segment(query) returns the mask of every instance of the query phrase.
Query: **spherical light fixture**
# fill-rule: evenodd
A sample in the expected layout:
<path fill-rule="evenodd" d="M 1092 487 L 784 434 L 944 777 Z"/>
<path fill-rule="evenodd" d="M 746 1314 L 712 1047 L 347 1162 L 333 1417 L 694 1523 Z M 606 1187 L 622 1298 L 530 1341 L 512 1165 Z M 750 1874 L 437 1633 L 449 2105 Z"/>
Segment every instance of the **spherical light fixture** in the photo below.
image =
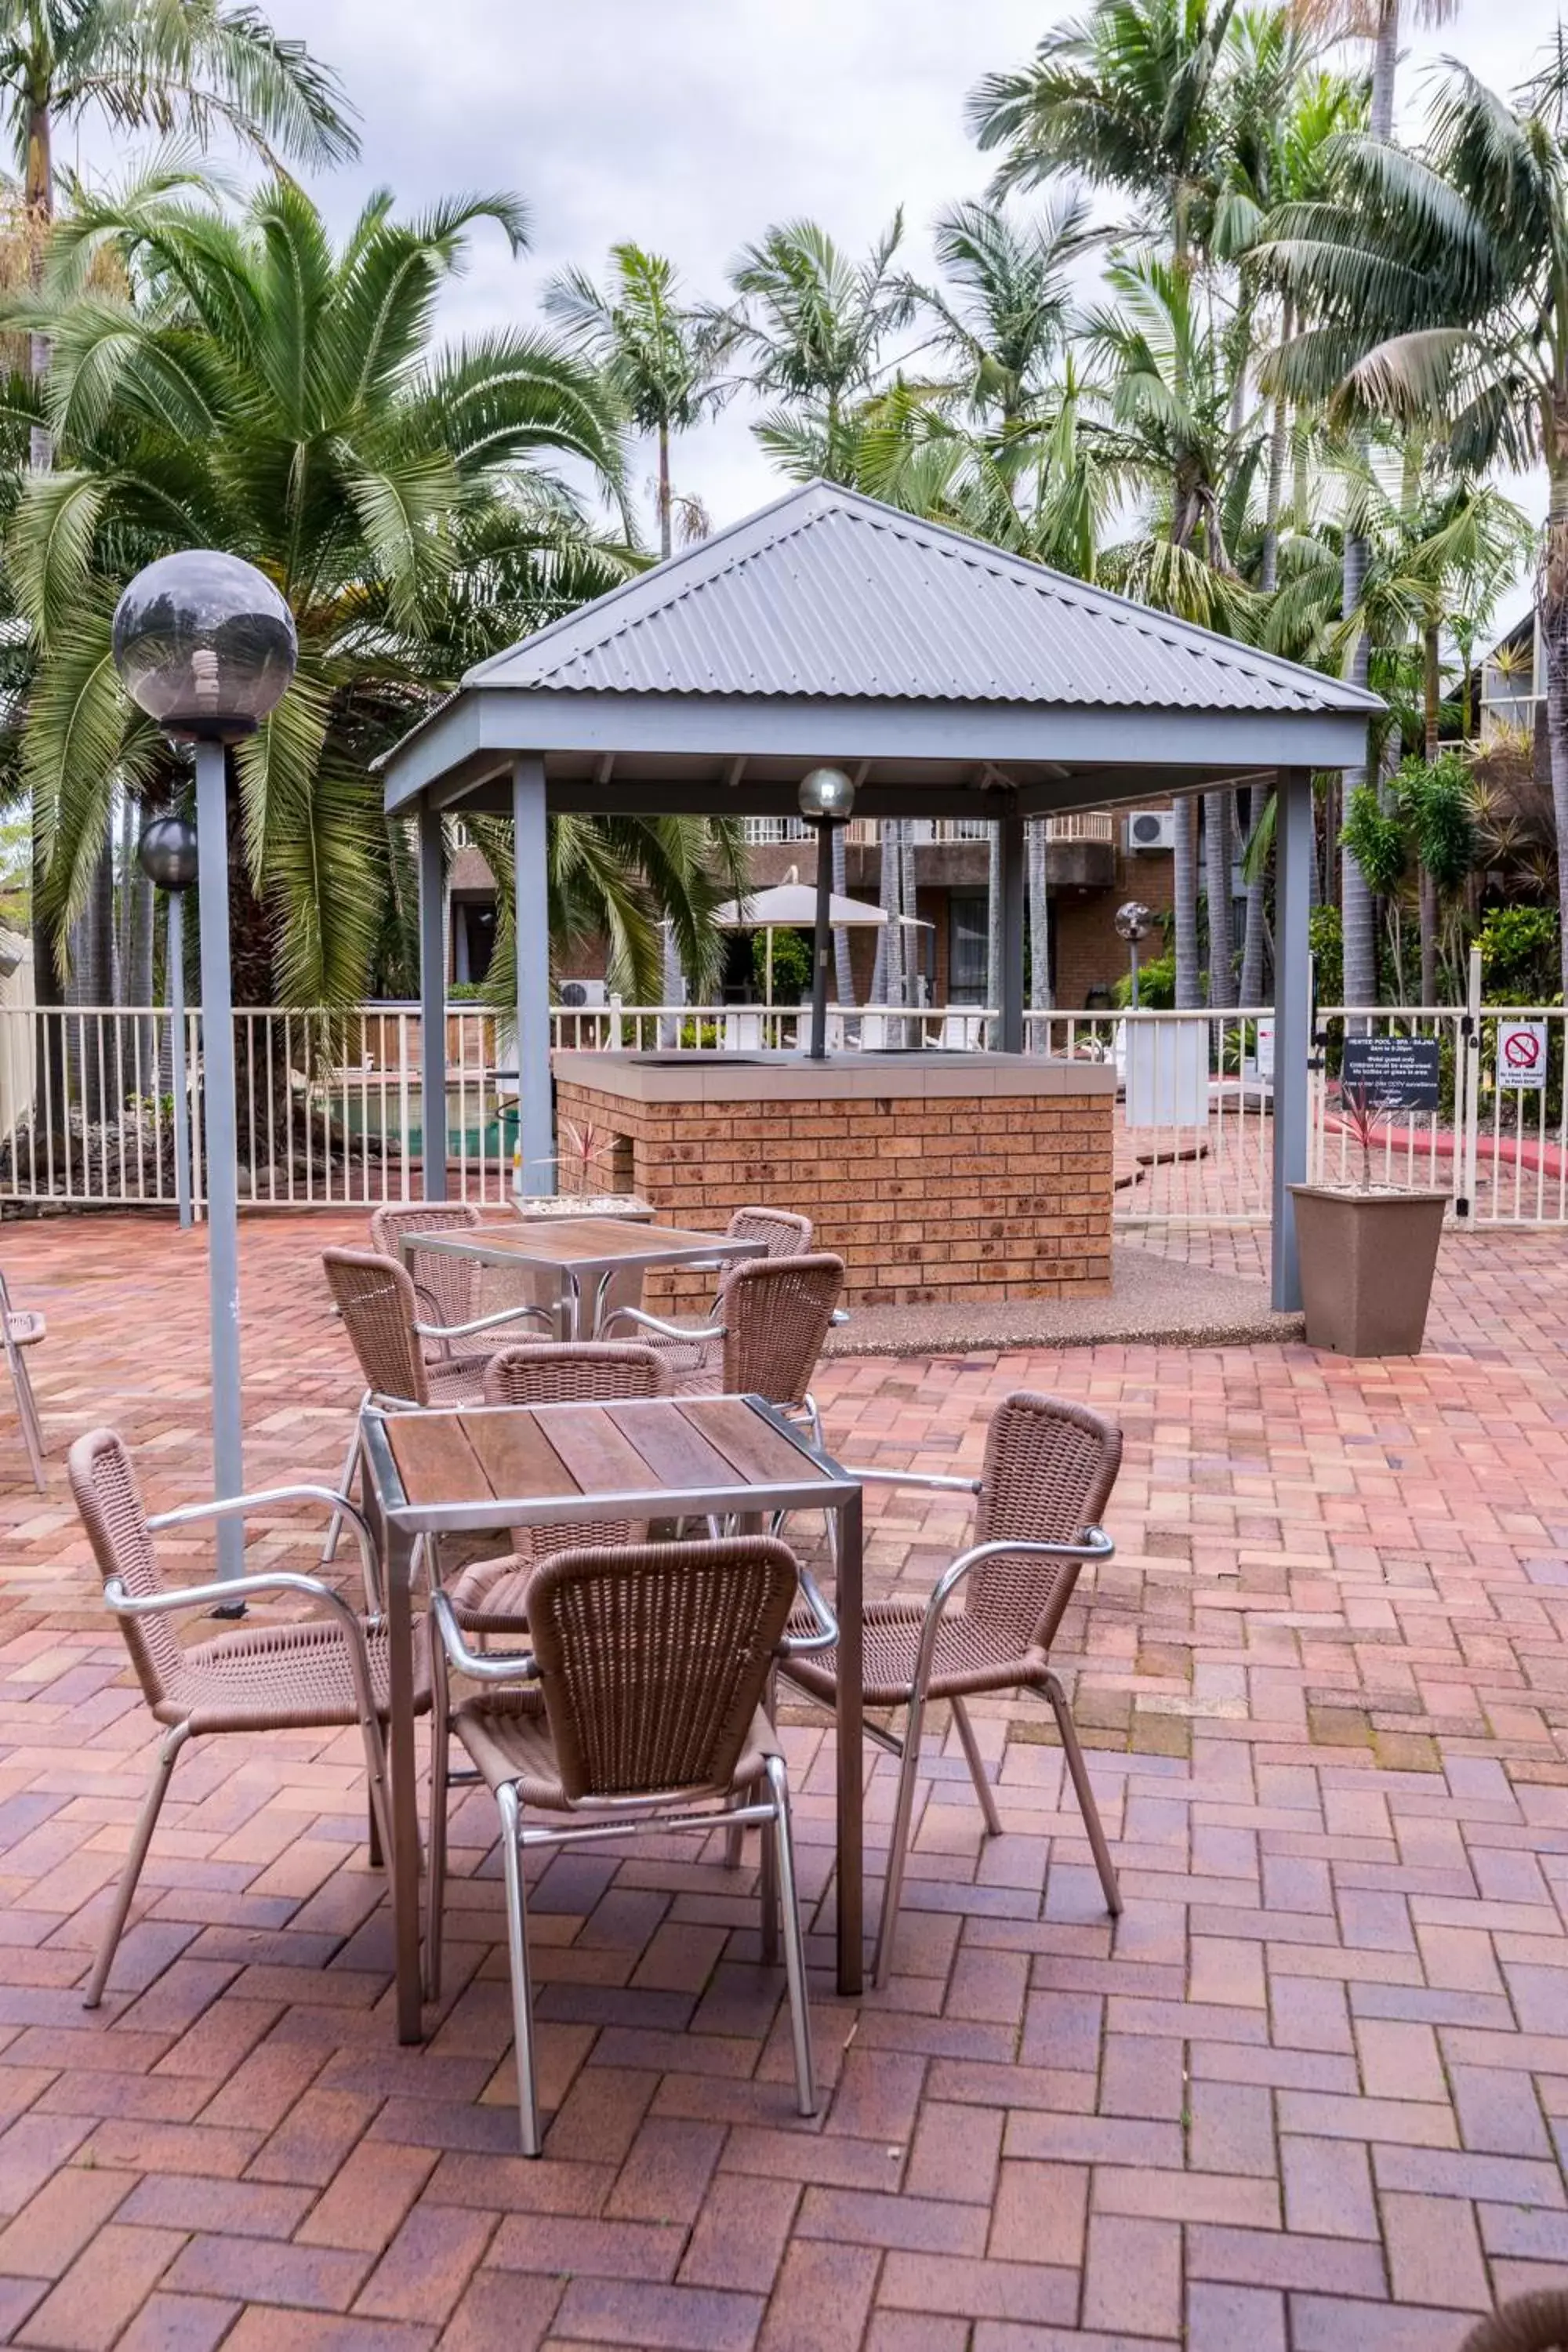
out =
<path fill-rule="evenodd" d="M 254 731 L 288 689 L 299 649 L 292 616 L 283 596 L 257 569 L 238 558 L 214 550 L 192 550 L 159 559 L 136 575 L 120 598 L 112 625 L 112 654 L 128 695 L 167 733 L 178 738 L 233 742 Z"/>
<path fill-rule="evenodd" d="M 1131 900 L 1118 908 L 1113 918 L 1113 926 L 1118 935 L 1125 941 L 1135 943 L 1146 936 L 1155 924 L 1156 919 L 1152 909 L 1142 902 Z"/>
<path fill-rule="evenodd" d="M 195 826 L 185 818 L 174 814 L 153 818 L 142 831 L 137 854 L 143 872 L 153 884 L 170 893 L 180 893 L 190 887 L 196 878 L 198 858 L 197 837 Z"/>
<path fill-rule="evenodd" d="M 817 766 L 807 772 L 798 787 L 798 804 L 802 816 L 815 823 L 843 823 L 852 814 L 855 798 L 855 785 L 845 771 L 830 766 Z"/>

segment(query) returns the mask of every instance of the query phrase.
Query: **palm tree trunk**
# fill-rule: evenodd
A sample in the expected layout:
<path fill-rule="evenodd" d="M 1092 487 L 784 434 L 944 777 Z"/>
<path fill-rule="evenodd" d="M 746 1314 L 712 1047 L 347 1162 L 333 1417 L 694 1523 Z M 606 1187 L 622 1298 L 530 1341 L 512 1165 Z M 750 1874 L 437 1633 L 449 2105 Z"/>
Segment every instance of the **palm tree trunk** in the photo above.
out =
<path fill-rule="evenodd" d="M 1375 140 L 1388 142 L 1393 137 L 1394 91 L 1400 32 L 1400 12 L 1398 0 L 1383 0 L 1374 43 L 1369 118 L 1370 135 Z"/>
<path fill-rule="evenodd" d="M 670 440 L 668 424 L 661 421 L 658 430 L 658 490 L 659 538 L 661 559 L 668 560 L 672 551 L 670 468 Z"/>
<path fill-rule="evenodd" d="M 1377 968 L 1374 908 L 1372 892 L 1351 849 L 1342 848 L 1342 912 L 1343 940 L 1343 982 L 1346 1003 L 1356 1007 L 1377 1002 Z M 1367 542 L 1358 535 L 1346 535 L 1343 557 L 1343 610 L 1348 615 L 1360 604 L 1368 556 Z M 1351 683 L 1365 688 L 1370 670 L 1370 645 L 1364 631 L 1358 635 L 1351 666 Z M 1351 794 L 1366 782 L 1365 764 L 1342 772 L 1342 804 L 1348 809 Z"/>
<path fill-rule="evenodd" d="M 1232 958 L 1231 891 L 1232 794 L 1223 789 L 1204 795 L 1204 816 L 1209 949 L 1209 1004 L 1213 1007 L 1231 1007 L 1236 1002 Z"/>
<path fill-rule="evenodd" d="M 988 824 L 986 1003 L 1000 1014 L 1002 991 L 1002 881 L 1001 831 L 999 823 L 991 820 Z"/>
<path fill-rule="evenodd" d="M 1283 391 L 1275 399 L 1269 448 L 1265 517 L 1260 552 L 1258 587 L 1266 593 L 1273 593 L 1278 584 L 1278 562 L 1280 516 L 1289 446 L 1289 403 Z M 1281 343 L 1289 343 L 1294 331 L 1293 306 L 1287 299 L 1281 315 Z"/>
<path fill-rule="evenodd" d="M 1239 994 L 1239 1003 L 1245 1009 L 1258 1006 L 1265 1001 L 1266 971 L 1265 966 L 1268 876 L 1266 861 L 1260 860 L 1247 882 Z M 1248 793 L 1248 838 L 1256 833 L 1266 807 L 1267 794 L 1255 784 Z"/>
<path fill-rule="evenodd" d="M 1196 801 L 1192 794 L 1183 794 L 1174 800 L 1173 909 L 1175 940 L 1175 1003 L 1178 1010 L 1198 1009 L 1202 1003 L 1201 968 L 1198 949 L 1197 896 L 1198 883 L 1195 831 Z"/>
<path fill-rule="evenodd" d="M 841 926 L 833 931 L 836 995 L 840 1008 L 855 1003 L 853 971 L 848 932 Z M 837 824 L 832 829 L 831 844 L 832 862 L 832 889 L 837 896 L 847 896 L 845 827 Z"/>
<path fill-rule="evenodd" d="M 1030 974 L 1030 1009 L 1044 1010 L 1050 1007 L 1048 874 L 1048 820 L 1036 819 L 1029 821 L 1026 833 L 1026 858 Z"/>
<path fill-rule="evenodd" d="M 900 820 L 884 819 L 879 824 L 879 905 L 888 920 L 879 932 L 872 987 L 872 1002 L 885 1004 L 900 1002 L 903 991 L 902 964 L 902 932 L 899 920 L 901 909 Z"/>
<path fill-rule="evenodd" d="M 1556 835 L 1561 965 L 1564 999 L 1568 1002 L 1568 415 L 1554 417 L 1553 446 L 1549 449 L 1550 488 L 1549 517 L 1537 584 L 1540 633 L 1548 672 L 1546 711 L 1552 787 Z"/>
<path fill-rule="evenodd" d="M 1426 1006 L 1436 1002 L 1439 914 L 1436 883 L 1423 863 L 1420 874 L 1419 912 L 1420 930 L 1421 1003 Z M 1428 765 L 1436 760 L 1439 749 L 1440 705 L 1440 662 L 1437 624 L 1429 620 L 1424 631 L 1423 661 L 1424 718 L 1424 754 Z"/>

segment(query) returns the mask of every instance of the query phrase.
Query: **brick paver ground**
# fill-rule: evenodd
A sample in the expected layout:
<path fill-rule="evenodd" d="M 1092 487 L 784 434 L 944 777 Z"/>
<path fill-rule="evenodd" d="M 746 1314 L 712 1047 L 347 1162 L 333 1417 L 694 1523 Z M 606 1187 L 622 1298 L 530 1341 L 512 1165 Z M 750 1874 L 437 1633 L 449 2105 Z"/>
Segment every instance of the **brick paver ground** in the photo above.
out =
<path fill-rule="evenodd" d="M 49 1495 L 32 1493 L 5 1400 L 0 1412 L 0 2339 L 56 2347 L 637 2347 L 788 2351 L 1451 2352 L 1492 2299 L 1568 2273 L 1562 2137 L 1568 2113 L 1568 1244 L 1541 1234 L 1450 1242 L 1426 1358 L 1353 1366 L 1299 1348 L 1201 1352 L 1123 1349 L 834 1366 L 822 1386 L 829 1435 L 847 1459 L 973 1465 L 994 1402 L 1026 1382 L 1088 1399 L 1123 1424 L 1127 1462 L 1110 1517 L 1119 1558 L 1074 1607 L 1062 1643 L 1128 1904 L 1112 1933 L 1041 1713 L 984 1715 L 1006 1834 L 985 1846 L 960 1762 L 932 1746 L 894 1986 L 853 2006 L 830 1994 L 831 1744 L 807 1717 L 789 1727 L 829 2105 L 815 2126 L 794 2116 L 779 1979 L 760 1969 L 750 1884 L 688 1849 L 557 1858 L 538 1880 L 532 1910 L 550 2153 L 517 2158 L 492 1811 L 472 1793 L 455 1811 L 447 1994 L 423 2051 L 393 2041 L 385 1908 L 363 1850 L 363 1804 L 353 1737 L 213 1743 L 181 1764 L 109 2002 L 89 2017 L 79 1990 L 151 1759 L 150 1729 L 65 1498 L 60 1453 L 78 1429 L 108 1418 L 134 1443 L 154 1507 L 199 1494 L 205 1482 L 203 1247 L 158 1222 L 115 1218 L 4 1229 L 13 1289 L 52 1319 L 36 1365 L 52 1452 Z M 249 1476 L 254 1484 L 335 1469 L 357 1388 L 313 1255 L 358 1220 L 279 1216 L 244 1227 Z M 870 1570 L 926 1583 L 962 1531 L 951 1505 L 877 1495 Z M 1185 1234 L 1165 1245 L 1247 1270 L 1252 1236 Z M 258 1559 L 310 1558 L 300 1525 L 258 1526 Z M 871 1784 L 873 1845 L 891 1793 L 883 1769 Z"/>

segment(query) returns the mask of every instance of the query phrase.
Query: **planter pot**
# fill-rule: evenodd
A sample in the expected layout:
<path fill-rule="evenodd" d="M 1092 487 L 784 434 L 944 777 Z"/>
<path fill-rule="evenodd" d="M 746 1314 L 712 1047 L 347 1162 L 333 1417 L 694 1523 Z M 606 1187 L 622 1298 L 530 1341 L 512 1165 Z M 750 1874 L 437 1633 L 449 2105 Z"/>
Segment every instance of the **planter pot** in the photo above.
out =
<path fill-rule="evenodd" d="M 1308 1344 L 1354 1357 L 1415 1355 L 1421 1349 L 1447 1194 L 1440 1192 L 1352 1192 L 1307 1184 L 1292 1184 Z"/>
<path fill-rule="evenodd" d="M 512 1205 L 517 1214 L 531 1223 L 598 1217 L 634 1222 L 650 1222 L 656 1213 L 652 1204 L 635 1194 L 617 1194 L 529 1196 L 512 1195 Z"/>

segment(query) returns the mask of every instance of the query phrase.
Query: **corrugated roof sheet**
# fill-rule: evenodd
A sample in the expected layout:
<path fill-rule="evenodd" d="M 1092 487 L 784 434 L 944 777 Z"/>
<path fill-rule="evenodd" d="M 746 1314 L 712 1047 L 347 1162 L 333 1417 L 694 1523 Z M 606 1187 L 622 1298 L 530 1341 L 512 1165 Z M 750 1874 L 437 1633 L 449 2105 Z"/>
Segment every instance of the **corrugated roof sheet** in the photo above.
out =
<path fill-rule="evenodd" d="M 813 482 L 471 670 L 464 684 L 554 691 L 789 696 L 1264 712 L 1376 709 L 1376 698 L 1322 674 L 1271 656 L 835 486 Z"/>

